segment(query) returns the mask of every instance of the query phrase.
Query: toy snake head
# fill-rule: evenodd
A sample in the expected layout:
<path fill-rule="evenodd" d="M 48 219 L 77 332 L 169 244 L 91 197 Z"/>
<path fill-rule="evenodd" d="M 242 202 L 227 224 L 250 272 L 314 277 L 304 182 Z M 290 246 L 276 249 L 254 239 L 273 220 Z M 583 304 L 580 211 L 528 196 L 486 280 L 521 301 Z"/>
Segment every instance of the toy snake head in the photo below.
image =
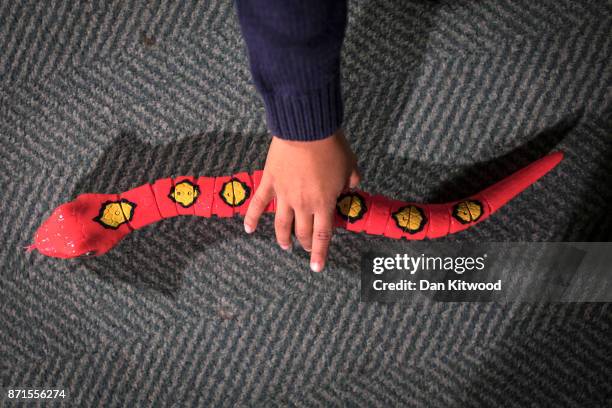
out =
<path fill-rule="evenodd" d="M 114 194 L 82 194 L 72 201 L 61 205 L 55 209 L 39 228 L 34 237 L 34 243 L 28 249 L 36 249 L 44 255 L 60 258 L 72 258 L 81 256 L 100 255 L 105 253 L 118 243 L 131 230 L 127 222 L 133 209 L 132 204 L 121 200 Z M 100 225 L 104 226 L 104 229 L 100 229 Z"/>

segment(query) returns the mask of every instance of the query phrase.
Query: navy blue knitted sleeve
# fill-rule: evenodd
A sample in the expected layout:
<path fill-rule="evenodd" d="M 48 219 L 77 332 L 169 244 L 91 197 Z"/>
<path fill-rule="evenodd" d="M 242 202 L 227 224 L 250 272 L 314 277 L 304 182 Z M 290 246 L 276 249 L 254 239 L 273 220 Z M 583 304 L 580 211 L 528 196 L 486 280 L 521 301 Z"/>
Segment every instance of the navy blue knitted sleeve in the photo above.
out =
<path fill-rule="evenodd" d="M 327 137 L 341 127 L 343 118 L 343 107 L 340 83 L 340 53 L 346 25 L 347 5 L 345 0 L 236 0 L 238 16 L 248 51 L 250 66 L 255 85 L 262 97 L 266 108 L 268 127 L 273 134 L 287 140 L 317 140 Z"/>

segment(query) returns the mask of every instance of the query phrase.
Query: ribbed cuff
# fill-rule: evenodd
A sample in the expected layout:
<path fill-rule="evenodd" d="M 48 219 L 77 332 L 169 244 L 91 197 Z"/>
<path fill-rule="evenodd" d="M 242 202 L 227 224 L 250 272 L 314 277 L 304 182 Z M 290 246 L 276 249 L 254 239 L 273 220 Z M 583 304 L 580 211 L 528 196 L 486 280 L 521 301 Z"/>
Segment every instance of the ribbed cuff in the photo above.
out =
<path fill-rule="evenodd" d="M 342 126 L 343 114 L 343 106 L 339 81 L 334 81 L 324 88 L 316 90 L 311 90 L 307 93 L 296 94 L 266 93 L 262 94 L 266 110 L 268 127 L 274 135 L 286 140 L 305 141 L 319 140 L 328 137 Z"/>

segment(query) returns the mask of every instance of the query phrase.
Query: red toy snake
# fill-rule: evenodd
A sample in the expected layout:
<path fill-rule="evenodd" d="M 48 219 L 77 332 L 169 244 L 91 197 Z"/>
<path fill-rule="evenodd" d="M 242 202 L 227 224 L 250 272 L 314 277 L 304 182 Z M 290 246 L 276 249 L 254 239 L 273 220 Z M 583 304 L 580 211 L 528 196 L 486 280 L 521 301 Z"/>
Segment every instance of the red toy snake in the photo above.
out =
<path fill-rule="evenodd" d="M 81 194 L 74 200 L 58 207 L 36 232 L 33 244 L 27 249 L 36 249 L 44 255 L 61 258 L 70 258 L 86 255 L 102 255 L 111 249 L 130 232 L 165 218 L 184 215 L 231 217 L 237 214 L 245 215 L 250 199 L 258 188 L 262 175 L 262 171 L 255 171 L 252 175 L 245 172 L 231 176 L 213 177 L 199 177 L 185 176 L 160 179 L 151 184 L 146 184 L 119 194 Z M 436 238 L 461 231 L 485 219 L 556 166 L 563 158 L 562 152 L 555 152 L 540 159 L 481 192 L 463 200 L 442 204 L 422 204 L 408 203 L 360 191 L 344 192 L 337 200 L 335 225 L 352 231 L 401 239 L 418 240 L 426 238 Z M 275 212 L 274 201 L 267 208 L 268 212 Z"/>

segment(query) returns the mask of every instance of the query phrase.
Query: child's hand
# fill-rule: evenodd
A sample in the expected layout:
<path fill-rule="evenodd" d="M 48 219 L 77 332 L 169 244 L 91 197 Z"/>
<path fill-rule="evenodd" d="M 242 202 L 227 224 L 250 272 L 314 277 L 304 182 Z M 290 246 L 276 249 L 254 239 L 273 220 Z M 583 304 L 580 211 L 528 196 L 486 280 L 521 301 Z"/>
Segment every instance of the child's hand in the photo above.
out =
<path fill-rule="evenodd" d="M 292 226 L 295 222 L 295 234 L 303 248 L 311 253 L 310 265 L 312 270 L 318 272 L 323 270 L 332 234 L 337 196 L 347 187 L 356 187 L 359 182 L 355 156 L 345 138 L 343 133 L 340 129 L 334 134 L 322 140 L 302 142 L 298 141 L 289 141 L 274 137 L 270 145 L 261 183 L 250 202 L 244 222 L 246 232 L 251 233 L 256 229 L 259 218 L 270 201 L 276 196 L 275 230 L 278 243 L 284 249 L 290 249 Z"/>

